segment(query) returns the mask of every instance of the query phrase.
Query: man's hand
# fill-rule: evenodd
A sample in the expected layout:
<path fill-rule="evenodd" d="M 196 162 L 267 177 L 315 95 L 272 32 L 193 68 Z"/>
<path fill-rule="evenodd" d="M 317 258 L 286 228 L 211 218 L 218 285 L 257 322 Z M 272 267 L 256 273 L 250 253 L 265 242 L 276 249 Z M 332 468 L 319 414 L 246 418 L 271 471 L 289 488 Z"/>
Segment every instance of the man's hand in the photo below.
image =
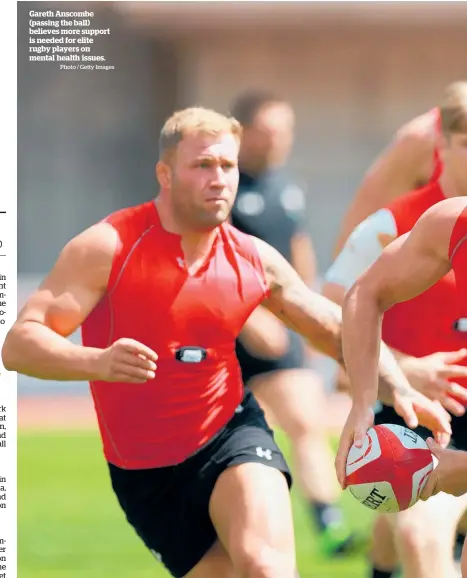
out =
<path fill-rule="evenodd" d="M 400 364 L 411 385 L 430 399 L 439 401 L 448 411 L 457 416 L 463 416 L 467 409 L 452 396 L 467 402 L 467 389 L 448 379 L 467 378 L 467 366 L 455 365 L 467 357 L 467 349 L 462 349 L 454 352 L 440 352 L 419 358 L 410 357 L 401 359 Z"/>
<path fill-rule="evenodd" d="M 411 391 L 400 393 L 396 391 L 393 394 L 393 406 L 398 415 L 403 418 L 407 426 L 412 429 L 420 425 L 432 431 L 437 441 L 441 446 L 445 447 L 449 442 L 452 431 L 450 425 L 451 417 L 447 411 L 443 408 L 439 402 L 431 400 L 416 390 L 409 390 Z"/>
<path fill-rule="evenodd" d="M 426 484 L 421 494 L 421 499 L 426 500 L 430 497 L 440 492 L 444 492 L 455 496 L 459 496 L 467 492 L 467 452 L 464 452 L 442 448 L 438 445 L 431 438 L 427 438 L 427 444 L 433 454 L 438 461 L 438 464 L 429 476 Z"/>
<path fill-rule="evenodd" d="M 393 395 L 393 405 L 395 410 L 404 420 L 407 426 L 412 429 L 421 425 L 433 432 L 439 444 L 445 447 L 449 442 L 451 433 L 450 416 L 439 403 L 428 399 L 419 392 L 414 390 L 401 393 L 395 391 Z M 336 457 L 335 464 L 338 480 L 342 488 L 345 489 L 346 463 L 349 451 L 353 444 L 361 448 L 367 431 L 374 424 L 374 413 L 372 408 L 353 405 L 342 432 Z"/>
<path fill-rule="evenodd" d="M 97 379 L 109 382 L 118 382 L 143 383 L 155 377 L 156 363 L 158 357 L 156 353 L 149 348 L 135 340 L 131 339 L 122 338 L 113 343 L 111 346 L 104 350 L 97 361 Z"/>
<path fill-rule="evenodd" d="M 366 433 L 372 426 L 374 422 L 374 412 L 372 408 L 368 407 L 360 407 L 354 405 L 351 410 L 341 433 L 339 445 L 335 461 L 336 472 L 339 483 L 344 490 L 346 486 L 346 463 L 349 452 L 354 442 L 357 447 L 362 447 Z"/>

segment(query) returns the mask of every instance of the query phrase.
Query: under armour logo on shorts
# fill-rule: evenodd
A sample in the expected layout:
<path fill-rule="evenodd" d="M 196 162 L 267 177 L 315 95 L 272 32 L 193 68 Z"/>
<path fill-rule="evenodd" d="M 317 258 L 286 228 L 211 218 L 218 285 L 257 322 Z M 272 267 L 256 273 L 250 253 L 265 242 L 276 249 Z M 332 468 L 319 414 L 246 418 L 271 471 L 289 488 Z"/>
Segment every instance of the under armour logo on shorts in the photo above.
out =
<path fill-rule="evenodd" d="M 162 558 L 161 554 L 152 549 L 150 549 L 151 552 L 156 559 L 160 562 L 162 562 Z"/>
<path fill-rule="evenodd" d="M 258 457 L 264 458 L 270 461 L 271 459 L 272 461 L 272 454 L 270 449 L 268 449 L 264 450 L 263 448 L 259 447 L 256 448 L 256 453 Z"/>

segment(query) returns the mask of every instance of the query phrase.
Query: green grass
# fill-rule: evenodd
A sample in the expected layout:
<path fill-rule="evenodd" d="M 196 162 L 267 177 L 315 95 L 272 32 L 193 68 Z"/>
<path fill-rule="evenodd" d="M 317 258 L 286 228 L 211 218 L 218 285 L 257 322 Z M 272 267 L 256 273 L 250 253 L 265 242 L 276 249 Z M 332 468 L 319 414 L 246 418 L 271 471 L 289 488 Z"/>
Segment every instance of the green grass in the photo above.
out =
<path fill-rule="evenodd" d="M 19 552 L 18 575 L 23 578 L 165 578 L 169 576 L 147 551 L 125 520 L 112 492 L 98 437 L 93 433 L 45 433 L 21 432 L 18 441 L 18 548 Z M 347 558 L 339 562 L 323 560 L 316 551 L 314 534 L 308 514 L 300 497 L 295 489 L 293 496 L 299 566 L 302 578 L 360 578 L 365 575 L 365 562 L 363 557 Z M 353 527 L 368 531 L 372 515 L 346 493 L 342 498 L 345 511 Z M 288 449 L 283 437 L 279 436 L 279 442 L 287 454 Z"/>

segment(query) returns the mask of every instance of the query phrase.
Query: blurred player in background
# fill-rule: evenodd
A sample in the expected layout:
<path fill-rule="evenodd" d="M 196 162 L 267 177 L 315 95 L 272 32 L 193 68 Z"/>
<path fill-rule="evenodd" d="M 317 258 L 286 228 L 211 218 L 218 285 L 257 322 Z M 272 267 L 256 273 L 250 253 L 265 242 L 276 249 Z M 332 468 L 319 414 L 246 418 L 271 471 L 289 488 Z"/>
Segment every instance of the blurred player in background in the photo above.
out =
<path fill-rule="evenodd" d="M 467 401 L 467 348 L 467 308 L 456 284 L 456 277 L 451 270 L 440 281 L 415 298 L 393 299 L 392 304 L 407 300 L 389 309 L 383 319 L 382 338 L 394 350 L 412 385 L 433 399 L 437 399 L 456 416 L 453 420 L 453 444 L 460 449 L 467 450 L 467 417 L 464 412 Z M 340 297 L 336 301 L 342 302 L 346 291 L 383 252 L 384 248 L 394 239 L 407 233 L 426 210 L 447 198 L 467 195 L 467 83 L 458 83 L 449 87 L 439 109 L 441 122 L 440 153 L 445 167 L 439 180 L 396 200 L 361 223 L 350 236 L 342 252 L 326 275 L 327 280 L 333 287 L 326 292 Z M 458 522 L 467 505 L 467 496 L 457 499 L 443 495 L 427 504 L 420 503 L 409 510 L 396 515 L 382 517 L 377 527 L 372 555 L 374 560 L 373 577 L 391 577 L 393 568 L 395 550 L 387 547 L 391 542 L 380 539 L 385 525 L 393 527 L 396 547 L 405 575 L 410 578 L 427 578 L 431 576 L 455 576 L 455 570 L 452 561 L 453 542 Z M 401 423 L 391 408 L 384 406 L 376 414 L 376 423 Z M 389 290 L 383 280 L 377 287 L 375 298 L 391 295 L 390 291 L 396 290 L 403 296 L 403 286 L 394 281 Z M 385 259 L 390 268 L 384 279 L 395 270 L 396 259 Z M 433 533 L 437 523 L 443 528 L 442 534 Z M 416 431 L 426 439 L 428 432 L 420 428 Z"/>
<path fill-rule="evenodd" d="M 239 122 L 205 109 L 195 108 L 175 113 L 163 127 L 156 173 L 160 186 L 158 198 L 117 212 L 72 239 L 62 251 L 51 272 L 25 305 L 3 343 L 2 360 L 5 368 L 42 379 L 90 381 L 105 454 L 114 490 L 127 519 L 152 553 L 177 578 L 217 578 L 234 575 L 249 578 L 297 578 L 292 512 L 288 487 L 291 481 L 287 466 L 252 392 L 245 392 L 235 351 L 235 339 L 251 313 L 261 302 L 323 352 L 342 362 L 340 308 L 308 288 L 278 251 L 226 224 L 238 187 L 238 154 L 241 129 Z M 446 413 L 408 384 L 389 350 L 382 348 L 380 370 L 382 397 L 393 402 L 408 424 L 419 416 L 431 429 L 449 434 L 450 428 Z M 83 345 L 76 345 L 66 338 L 82 325 Z"/>
<path fill-rule="evenodd" d="M 334 475 L 333 457 L 327 437 L 326 424 L 326 398 L 322 380 L 316 372 L 306 368 L 307 357 L 311 353 L 306 348 L 301 337 L 287 328 L 264 307 L 259 307 L 253 314 L 237 341 L 237 354 L 245 383 L 254 393 L 272 423 L 276 423 L 290 439 L 293 454 L 295 475 L 320 534 L 320 546 L 323 552 L 330 555 L 344 552 L 355 545 L 343 518 L 338 502 L 340 491 Z M 231 113 L 244 127 L 239 158 L 240 177 L 238 194 L 232 213 L 232 222 L 234 226 L 269 243 L 289 261 L 307 285 L 311 288 L 316 281 L 316 264 L 313 246 L 306 224 L 306 195 L 295 183 L 286 168 L 286 163 L 293 145 L 295 116 L 291 105 L 274 94 L 263 91 L 249 91 L 238 96 L 231 107 Z"/>
<path fill-rule="evenodd" d="M 440 132 L 440 109 L 436 107 L 431 110 L 411 120 L 400 128 L 388 148 L 376 159 L 367 172 L 364 179 L 343 220 L 335 251 L 336 255 L 341 251 L 347 238 L 360 222 L 402 194 L 425 185 L 439 177 L 441 173 L 442 164 L 438 150 L 437 143 Z"/>
<path fill-rule="evenodd" d="M 438 106 L 411 120 L 400 128 L 388 148 L 376 159 L 367 172 L 343 220 L 335 250 L 335 257 L 341 251 L 350 233 L 367 217 L 403 194 L 437 180 L 442 172 L 442 161 L 437 147 L 440 133 L 440 112 Z M 348 386 L 344 372 L 338 368 L 336 376 L 336 385 L 339 390 L 346 390 Z M 339 294 L 334 297 L 332 283 L 324 287 L 323 294 L 335 301 Z M 455 84 L 466 84 L 461 81 L 448 86 L 447 91 Z"/>
<path fill-rule="evenodd" d="M 399 129 L 390 145 L 373 164 L 367 172 L 363 181 L 345 216 L 336 246 L 337 253 L 341 251 L 349 235 L 366 217 L 382 208 L 393 200 L 410 191 L 436 181 L 442 172 L 442 160 L 438 147 L 441 130 L 441 119 L 439 106 L 413 119 Z M 377 522 L 378 539 L 374 541 L 381 549 L 381 567 L 392 567 L 395 560 L 394 548 L 386 547 L 386 555 L 383 551 L 384 545 L 389 545 L 385 522 L 381 520 Z M 323 288 L 323 295 L 342 305 L 343 293 L 340 283 L 326 282 Z M 342 369 L 338 367 L 336 375 L 336 385 L 339 390 L 348 390 L 347 377 Z M 448 86 L 446 92 L 464 90 L 467 82 L 459 81 Z M 457 535 L 457 545 L 461 548 L 465 536 L 463 531 Z M 391 235 L 384 235 L 383 242 L 388 243 L 391 239 Z M 442 371 L 443 363 L 439 360 L 438 370 Z M 430 370 L 431 363 L 425 366 L 426 370 Z M 435 372 L 431 381 L 435 380 L 437 373 Z"/>

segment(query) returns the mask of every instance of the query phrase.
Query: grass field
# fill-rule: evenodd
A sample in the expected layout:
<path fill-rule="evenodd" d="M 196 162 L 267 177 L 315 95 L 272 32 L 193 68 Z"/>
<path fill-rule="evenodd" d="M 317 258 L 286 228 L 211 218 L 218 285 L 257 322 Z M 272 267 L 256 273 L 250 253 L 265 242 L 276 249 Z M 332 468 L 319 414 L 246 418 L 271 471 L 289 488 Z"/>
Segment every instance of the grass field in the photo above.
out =
<path fill-rule="evenodd" d="M 18 439 L 18 547 L 19 551 L 18 576 L 25 578 L 164 578 L 169 576 L 147 551 L 126 522 L 111 490 L 97 434 L 84 432 L 21 432 Z M 295 489 L 293 495 L 299 568 L 302 578 L 362 578 L 366 575 L 364 557 L 358 557 L 330 562 L 320 557 L 314 547 L 314 535 L 309 518 Z M 346 513 L 353 526 L 368 533 L 372 514 L 345 493 L 343 500 Z M 279 435 L 278 439 L 285 452 L 289 453 L 284 439 Z"/>

